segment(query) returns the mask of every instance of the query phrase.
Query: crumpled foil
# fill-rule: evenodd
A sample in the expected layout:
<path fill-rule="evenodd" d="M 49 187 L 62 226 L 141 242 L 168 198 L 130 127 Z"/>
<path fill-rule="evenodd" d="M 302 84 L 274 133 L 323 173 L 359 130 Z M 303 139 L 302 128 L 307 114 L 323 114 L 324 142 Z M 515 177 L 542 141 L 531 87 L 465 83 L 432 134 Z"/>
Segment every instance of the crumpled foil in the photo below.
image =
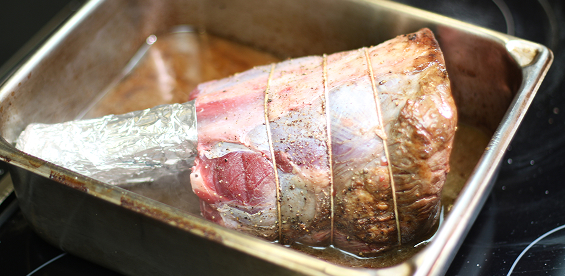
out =
<path fill-rule="evenodd" d="M 120 115 L 110 115 L 95 119 L 79 120 L 56 124 L 30 124 L 21 134 L 16 143 L 17 148 L 29 154 L 76 172 L 112 185 L 125 185 L 139 183 L 150 182 L 165 176 L 176 175 L 191 168 L 197 153 L 196 149 L 197 141 L 197 124 L 194 101 L 181 104 L 168 104 Z"/>

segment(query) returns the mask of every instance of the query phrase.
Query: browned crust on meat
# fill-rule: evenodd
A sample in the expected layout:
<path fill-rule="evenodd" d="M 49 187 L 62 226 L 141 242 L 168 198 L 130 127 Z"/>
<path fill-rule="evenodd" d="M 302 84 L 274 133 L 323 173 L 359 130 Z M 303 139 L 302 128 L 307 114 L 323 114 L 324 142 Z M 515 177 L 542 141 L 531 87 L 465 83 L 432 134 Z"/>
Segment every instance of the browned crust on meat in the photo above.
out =
<path fill-rule="evenodd" d="M 407 35 L 410 43 L 417 43 L 429 45 L 428 54 L 420 57 L 414 61 L 414 71 L 427 69 L 426 78 L 422 78 L 419 84 L 420 90 L 416 98 L 407 101 L 398 118 L 391 128 L 391 139 L 396 142 L 390 146 L 391 161 L 397 194 L 397 200 L 402 242 L 408 242 L 429 232 L 439 217 L 440 199 L 442 188 L 449 170 L 449 159 L 457 123 L 457 117 L 455 104 L 451 96 L 450 84 L 445 66 L 444 59 L 437 42 L 429 29 L 416 34 Z"/>
<path fill-rule="evenodd" d="M 371 169 L 356 173 L 355 178 L 340 198 L 336 200 L 336 227 L 338 231 L 336 239 L 346 240 L 350 244 L 344 249 L 362 255 L 371 255 L 391 248 L 399 244 L 409 243 L 431 231 L 439 218 L 441 192 L 449 167 L 449 159 L 457 123 L 456 107 L 451 95 L 451 90 L 443 56 L 431 30 L 424 29 L 419 32 L 398 37 L 405 40 L 395 44 L 394 48 L 416 46 L 422 55 L 415 59 L 411 68 L 404 68 L 404 74 L 423 74 L 418 83 L 419 90 L 405 102 L 397 118 L 387 123 L 387 136 L 385 145 L 388 145 L 393 181 L 389 178 L 389 171 L 385 167 L 369 166 L 380 170 Z M 400 239 L 398 233 L 393 203 L 397 205 Z M 392 201 L 392 182 L 395 186 L 396 202 Z M 352 233 L 344 237 L 339 237 L 344 233 Z"/>

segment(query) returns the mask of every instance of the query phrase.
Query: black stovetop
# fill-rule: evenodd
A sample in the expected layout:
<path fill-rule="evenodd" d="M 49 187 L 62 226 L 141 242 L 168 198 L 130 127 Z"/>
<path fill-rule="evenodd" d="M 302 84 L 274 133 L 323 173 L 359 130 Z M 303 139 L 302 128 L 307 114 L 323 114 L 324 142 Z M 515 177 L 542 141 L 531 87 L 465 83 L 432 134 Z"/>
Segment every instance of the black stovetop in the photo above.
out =
<path fill-rule="evenodd" d="M 546 45 L 554 51 L 555 60 L 506 154 L 497 181 L 482 210 L 448 270 L 447 275 L 565 275 L 565 159 L 565 4 L 560 0 L 526 0 L 522 1 L 500 0 L 435 0 L 431 1 L 409 0 L 397 0 L 411 5 Z M 12 195 L 0 205 L 0 275 L 114 275 L 115 273 L 64 252 L 46 243 L 33 232 L 18 208 L 16 196 Z M 34 0 L 4 2 L 0 11 L 0 29 L 3 35 L 0 49 L 0 65 L 5 63 L 27 40 L 71 1 L 67 0 L 35 1 Z"/>

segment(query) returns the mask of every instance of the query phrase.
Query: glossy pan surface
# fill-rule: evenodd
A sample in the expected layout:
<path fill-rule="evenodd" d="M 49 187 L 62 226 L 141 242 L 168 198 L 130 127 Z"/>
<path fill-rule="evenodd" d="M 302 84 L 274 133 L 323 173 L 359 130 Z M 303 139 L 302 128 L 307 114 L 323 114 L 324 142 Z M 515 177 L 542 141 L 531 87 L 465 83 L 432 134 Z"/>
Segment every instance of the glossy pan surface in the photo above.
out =
<path fill-rule="evenodd" d="M 551 51 L 544 46 L 388 1 L 342 1 L 320 0 L 298 1 L 91 1 L 87 2 L 24 63 L 0 86 L 0 159 L 10 164 L 16 193 L 23 213 L 41 236 L 64 250 L 125 274 L 138 275 L 161 275 L 223 273 L 250 275 L 276 274 L 281 275 L 439 275 L 444 273 L 483 204 L 489 191 L 503 153 L 515 132 L 552 61 Z M 381 269 L 354 268 L 325 261 L 315 257 L 220 227 L 199 217 L 124 189 L 107 185 L 18 151 L 12 144 L 26 125 L 32 122 L 55 123 L 82 117 L 110 85 L 119 77 L 139 48 L 150 35 L 163 33 L 179 25 L 190 25 L 214 35 L 257 48 L 281 58 L 336 52 L 376 44 L 392 37 L 427 27 L 433 30 L 444 52 L 461 121 L 482 131 L 491 137 L 472 174 L 466 177 L 464 186 L 432 241 L 417 255 L 395 266 Z"/>

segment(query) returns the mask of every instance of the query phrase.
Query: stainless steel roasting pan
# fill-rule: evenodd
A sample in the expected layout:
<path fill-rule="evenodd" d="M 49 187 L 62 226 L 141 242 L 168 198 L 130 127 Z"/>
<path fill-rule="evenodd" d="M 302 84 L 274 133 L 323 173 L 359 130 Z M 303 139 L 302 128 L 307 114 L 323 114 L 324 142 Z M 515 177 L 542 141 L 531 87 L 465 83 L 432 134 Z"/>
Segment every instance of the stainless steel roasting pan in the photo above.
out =
<path fill-rule="evenodd" d="M 440 275 L 445 272 L 488 195 L 504 152 L 524 115 L 553 59 L 551 51 L 544 46 L 389 1 L 337 0 L 312 0 L 294 1 L 272 0 L 201 0 L 139 1 L 114 0 L 110 1 L 88 1 L 71 17 L 3 83 L 0 89 L 0 159 L 8 163 L 21 209 L 38 234 L 51 243 L 66 251 L 119 272 L 130 275 Z M 220 227 L 203 219 L 198 215 L 183 211 L 124 189 L 99 182 L 18 151 L 13 144 L 20 132 L 31 122 L 55 123 L 74 119 L 84 112 L 117 77 L 148 36 L 164 32 L 178 25 L 191 25 L 212 34 L 255 47 L 283 58 L 335 52 L 377 44 L 392 37 L 427 27 L 433 30 L 444 52 L 461 122 L 482 130 L 491 137 L 472 173 L 465 180 L 465 185 L 432 240 L 419 253 L 397 265 L 385 268 L 355 268 L 328 262 L 304 253 Z"/>

